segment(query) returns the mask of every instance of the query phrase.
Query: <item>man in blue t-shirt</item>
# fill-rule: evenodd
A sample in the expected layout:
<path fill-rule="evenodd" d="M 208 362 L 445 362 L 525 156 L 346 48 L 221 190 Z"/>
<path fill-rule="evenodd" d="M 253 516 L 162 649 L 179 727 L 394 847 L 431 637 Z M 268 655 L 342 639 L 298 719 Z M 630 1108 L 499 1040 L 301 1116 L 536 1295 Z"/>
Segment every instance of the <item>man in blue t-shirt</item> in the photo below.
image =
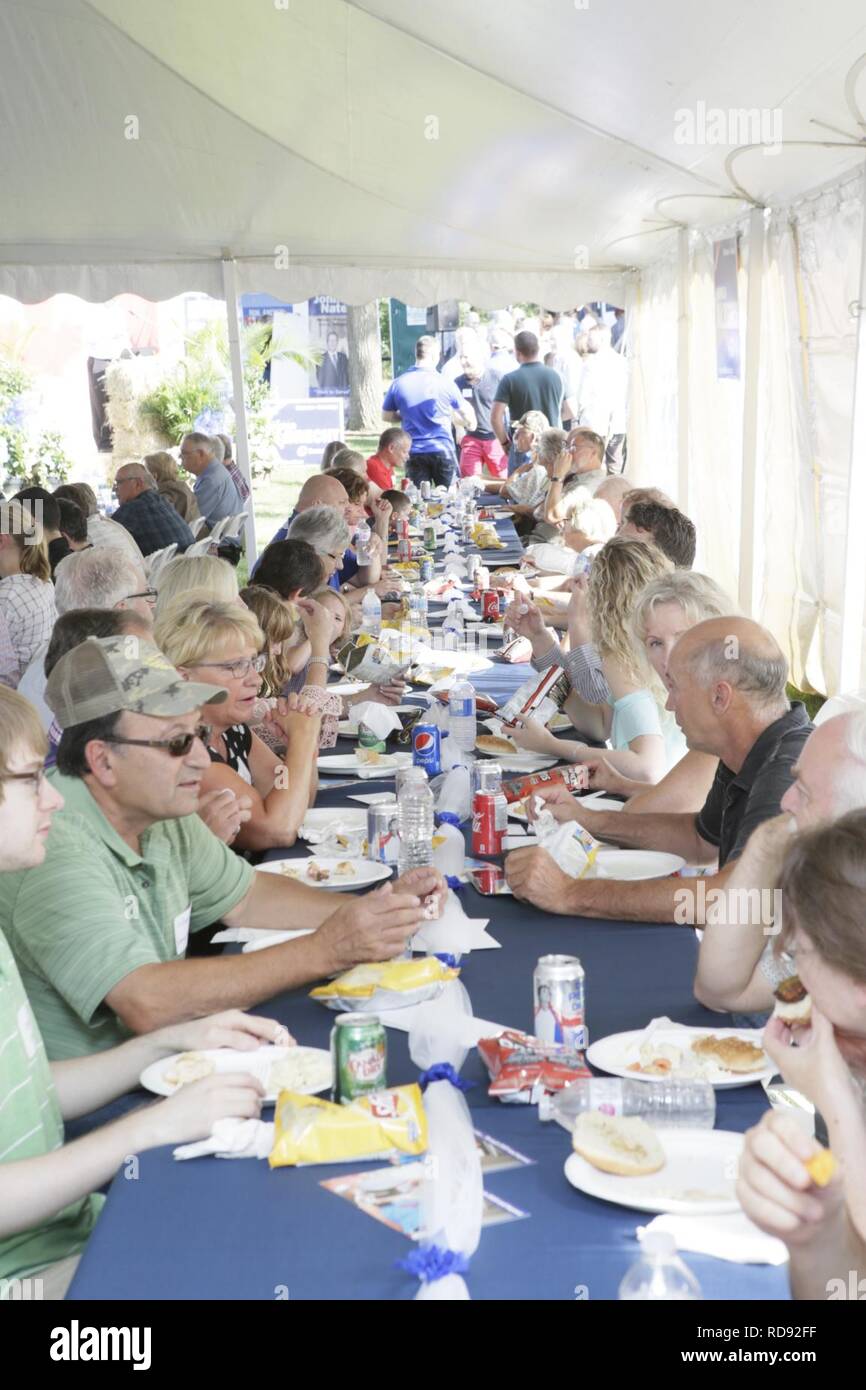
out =
<path fill-rule="evenodd" d="M 455 476 L 457 464 L 451 421 L 456 417 L 468 431 L 476 427 L 476 419 L 472 407 L 458 392 L 452 382 L 443 378 L 436 370 L 440 355 L 438 341 L 433 336 L 423 335 L 416 341 L 416 365 L 393 381 L 383 402 L 383 417 L 391 423 L 400 424 L 412 441 L 406 468 L 407 476 L 417 485 L 426 480 L 447 487 Z"/>

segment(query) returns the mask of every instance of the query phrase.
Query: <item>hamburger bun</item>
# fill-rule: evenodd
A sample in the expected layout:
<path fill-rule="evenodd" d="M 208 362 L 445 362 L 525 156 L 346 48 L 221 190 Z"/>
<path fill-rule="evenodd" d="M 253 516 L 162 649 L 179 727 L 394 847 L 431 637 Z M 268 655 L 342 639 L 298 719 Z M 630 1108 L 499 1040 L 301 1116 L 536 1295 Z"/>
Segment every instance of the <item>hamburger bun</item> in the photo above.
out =
<path fill-rule="evenodd" d="M 487 734 L 476 737 L 476 750 L 490 754 L 505 754 L 510 755 L 518 752 L 517 746 L 508 739 L 492 734 Z"/>
<path fill-rule="evenodd" d="M 665 1154 L 654 1132 L 642 1119 L 635 1117 L 628 1118 L 609 1116 L 597 1111 L 589 1111 L 578 1116 L 573 1129 L 573 1149 L 594 1167 L 604 1172 L 624 1176 L 643 1176 L 659 1171 L 665 1164 Z"/>
<path fill-rule="evenodd" d="M 714 1062 L 723 1069 L 735 1073 L 746 1073 L 764 1069 L 767 1065 L 767 1059 L 762 1049 L 749 1041 L 735 1037 L 718 1037 L 714 1035 L 708 1035 L 695 1041 L 692 1045 L 692 1052 L 701 1057 Z"/>
<path fill-rule="evenodd" d="M 791 1027 L 808 1025 L 811 1015 L 811 1000 L 797 975 L 784 979 L 774 991 L 775 1001 L 774 1016 L 780 1018 Z"/>

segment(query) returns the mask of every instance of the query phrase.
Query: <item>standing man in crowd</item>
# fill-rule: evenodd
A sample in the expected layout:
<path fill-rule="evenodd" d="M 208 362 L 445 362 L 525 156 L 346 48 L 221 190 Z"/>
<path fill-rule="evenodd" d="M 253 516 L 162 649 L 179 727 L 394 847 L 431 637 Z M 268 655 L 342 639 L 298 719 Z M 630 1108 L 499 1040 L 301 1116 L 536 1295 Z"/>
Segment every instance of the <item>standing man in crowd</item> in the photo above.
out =
<path fill-rule="evenodd" d="M 490 414 L 498 382 L 496 374 L 485 370 L 481 357 L 470 346 L 461 357 L 462 373 L 455 378 L 455 385 L 459 393 L 472 408 L 476 417 L 476 427 L 464 433 L 460 445 L 460 476 L 481 476 L 486 465 L 489 474 L 498 480 L 507 477 L 507 457 L 490 424 Z"/>
<path fill-rule="evenodd" d="M 530 411 L 541 411 L 554 427 L 562 417 L 563 383 L 557 372 L 543 365 L 539 358 L 539 339 L 533 332 L 521 331 L 514 338 L 514 351 L 519 365 L 516 370 L 505 374 L 500 380 L 491 410 L 491 427 L 504 450 L 509 451 L 511 442 L 507 422 L 508 418 L 515 421 Z"/>
<path fill-rule="evenodd" d="M 457 471 L 457 462 L 451 422 L 455 419 L 468 430 L 476 427 L 475 414 L 468 402 L 464 401 L 453 384 L 443 380 L 436 369 L 440 354 L 438 342 L 432 335 L 422 335 L 416 342 L 416 364 L 392 383 L 383 402 L 383 418 L 401 426 L 412 440 L 406 471 L 412 482 L 418 485 L 425 480 L 436 486 L 449 486 Z"/>

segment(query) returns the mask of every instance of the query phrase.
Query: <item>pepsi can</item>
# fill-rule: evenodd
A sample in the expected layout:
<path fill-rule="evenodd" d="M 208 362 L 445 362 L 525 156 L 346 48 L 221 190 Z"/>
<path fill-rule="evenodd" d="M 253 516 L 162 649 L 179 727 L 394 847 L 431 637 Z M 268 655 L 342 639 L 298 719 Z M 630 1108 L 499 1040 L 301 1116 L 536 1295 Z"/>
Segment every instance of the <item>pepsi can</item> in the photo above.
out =
<path fill-rule="evenodd" d="M 427 774 L 428 778 L 438 775 L 442 771 L 441 762 L 441 733 L 439 727 L 434 724 L 419 724 L 415 725 L 412 736 L 413 752 L 413 765 L 422 767 Z"/>

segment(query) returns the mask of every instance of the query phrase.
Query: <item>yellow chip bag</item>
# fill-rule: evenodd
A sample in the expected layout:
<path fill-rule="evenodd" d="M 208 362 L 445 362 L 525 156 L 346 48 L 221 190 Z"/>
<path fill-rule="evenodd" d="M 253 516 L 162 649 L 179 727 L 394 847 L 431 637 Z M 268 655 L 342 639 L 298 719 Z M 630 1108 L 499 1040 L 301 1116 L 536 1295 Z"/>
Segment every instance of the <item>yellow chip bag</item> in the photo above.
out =
<path fill-rule="evenodd" d="M 394 1154 L 418 1155 L 427 1148 L 427 1121 L 420 1087 L 415 1084 L 373 1092 L 344 1105 L 286 1091 L 279 1094 L 275 1114 L 274 1144 L 268 1159 L 270 1167 L 389 1158 Z"/>
<path fill-rule="evenodd" d="M 411 960 L 401 960 L 359 965 L 326 984 L 311 990 L 311 997 L 324 1000 L 335 998 L 353 1001 L 366 1000 L 383 991 L 399 994 L 413 993 L 417 990 L 439 985 L 458 977 L 459 971 L 447 966 L 434 955 Z"/>

